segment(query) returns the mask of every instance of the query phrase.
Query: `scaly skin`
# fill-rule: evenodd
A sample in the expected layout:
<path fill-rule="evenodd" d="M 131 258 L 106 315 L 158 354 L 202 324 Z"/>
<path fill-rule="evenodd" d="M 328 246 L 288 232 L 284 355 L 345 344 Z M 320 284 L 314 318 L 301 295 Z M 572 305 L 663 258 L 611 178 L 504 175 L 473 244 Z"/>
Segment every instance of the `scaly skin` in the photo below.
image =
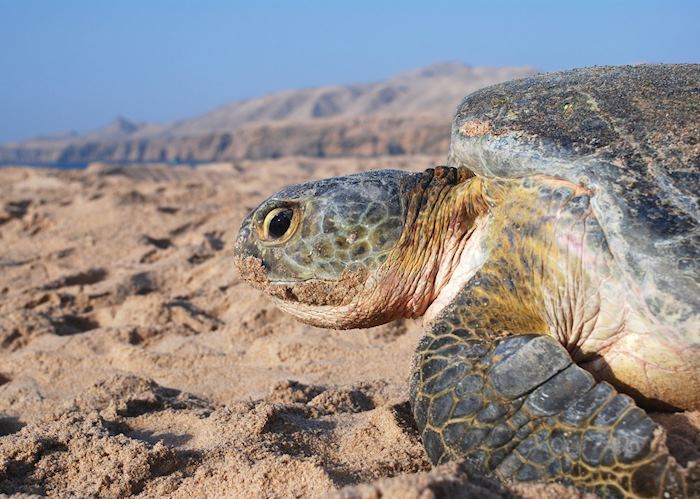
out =
<path fill-rule="evenodd" d="M 494 181 L 476 177 L 468 170 L 441 167 L 421 174 L 370 173 L 290 187 L 261 204 L 243 224 L 236 251 L 243 276 L 273 296 L 283 308 L 306 322 L 327 327 L 366 327 L 402 317 L 428 316 L 432 318 L 417 353 L 411 384 L 411 404 L 429 456 L 436 463 L 464 457 L 474 469 L 505 479 L 559 481 L 607 496 L 637 495 L 681 497 L 699 493 L 698 472 L 681 469 L 667 453 L 663 433 L 627 395 L 619 395 L 604 379 L 643 402 L 681 406 L 694 403 L 694 384 L 654 390 L 667 373 L 646 380 L 637 374 L 660 362 L 656 357 L 647 362 L 645 351 L 632 352 L 636 362 L 622 362 L 629 337 L 643 336 L 646 341 L 655 341 L 654 319 L 634 296 L 609 253 L 603 233 L 588 209 L 590 193 L 572 184 L 544 177 Z M 281 239 L 273 241 L 260 239 L 271 208 L 293 205 L 300 215 Z M 672 373 L 697 383 L 697 362 L 672 348 L 667 355 L 676 360 Z M 329 253 L 326 243 L 365 241 L 367 237 L 382 244 L 368 244 L 360 256 L 340 247 Z M 383 205 L 383 217 L 361 230 L 373 202 Z M 334 224 L 322 223 L 332 212 Z M 599 379 L 577 365 L 586 365 Z"/>
<path fill-rule="evenodd" d="M 565 349 L 550 337 L 538 335 L 515 335 L 496 342 L 475 335 L 468 327 L 469 317 L 446 314 L 421 341 L 411 384 L 411 404 L 427 452 L 434 465 L 464 457 L 471 469 L 503 479 L 522 481 L 556 481 L 607 497 L 694 497 L 700 489 L 700 473 L 683 470 L 668 453 L 659 428 L 627 395 L 618 394 L 607 382 L 596 383 L 590 374 L 573 363 Z"/>

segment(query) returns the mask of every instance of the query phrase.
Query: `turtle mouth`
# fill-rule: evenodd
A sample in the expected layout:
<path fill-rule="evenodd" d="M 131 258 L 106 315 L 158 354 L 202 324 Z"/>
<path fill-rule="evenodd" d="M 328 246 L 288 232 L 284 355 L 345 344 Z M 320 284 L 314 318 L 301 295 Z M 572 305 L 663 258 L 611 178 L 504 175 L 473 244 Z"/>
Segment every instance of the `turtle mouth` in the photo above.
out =
<path fill-rule="evenodd" d="M 249 283 L 270 297 L 274 304 L 300 321 L 313 326 L 340 329 L 375 326 L 397 318 L 389 312 L 395 308 L 386 303 L 387 294 L 382 289 L 378 293 L 376 279 L 370 278 L 369 272 L 365 269 L 345 270 L 338 280 L 327 280 L 311 278 L 303 280 L 287 279 L 269 279 L 263 261 L 255 256 L 237 256 L 236 265 L 243 280 Z"/>
<path fill-rule="evenodd" d="M 293 281 L 283 280 L 268 281 L 270 287 L 276 288 L 276 292 L 271 294 L 276 298 L 281 299 L 289 303 L 317 306 L 340 306 L 350 304 L 358 295 L 364 291 L 367 278 L 367 271 L 344 271 L 338 280 L 327 280 L 313 278 Z"/>
<path fill-rule="evenodd" d="M 242 278 L 253 286 L 274 298 L 288 307 L 297 307 L 301 305 L 318 306 L 335 306 L 348 305 L 365 289 L 368 273 L 366 269 L 345 270 L 337 280 L 310 278 L 300 280 L 296 279 L 269 279 L 264 263 L 260 258 L 253 256 L 240 257 L 236 258 L 235 263 Z"/>
<path fill-rule="evenodd" d="M 383 324 L 397 318 L 395 314 L 391 314 L 392 307 L 376 307 L 377 296 L 370 292 L 366 294 L 354 293 L 351 299 L 338 303 L 332 302 L 311 303 L 299 300 L 293 300 L 272 296 L 273 302 L 283 311 L 291 315 L 301 322 L 317 327 L 339 329 L 343 330 L 348 329 L 370 327 Z M 294 292 L 298 291 L 295 286 Z"/>

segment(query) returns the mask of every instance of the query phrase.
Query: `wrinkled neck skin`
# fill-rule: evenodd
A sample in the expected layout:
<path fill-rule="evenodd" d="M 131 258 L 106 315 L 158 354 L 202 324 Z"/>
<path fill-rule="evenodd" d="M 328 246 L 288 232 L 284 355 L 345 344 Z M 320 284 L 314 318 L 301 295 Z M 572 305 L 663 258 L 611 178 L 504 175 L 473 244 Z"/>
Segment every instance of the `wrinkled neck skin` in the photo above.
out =
<path fill-rule="evenodd" d="M 387 261 L 391 263 L 387 270 L 383 288 L 387 293 L 396 297 L 395 309 L 402 311 L 401 317 L 414 318 L 424 316 L 424 321 L 431 321 L 444 306 L 448 304 L 461 288 L 461 283 L 456 283 L 456 278 L 461 276 L 465 261 L 470 260 L 471 249 L 479 244 L 475 237 L 482 233 L 488 207 L 482 178 L 468 177 L 472 173 L 467 170 L 458 170 L 457 174 L 462 176 L 452 183 L 450 177 L 456 172 L 438 168 L 435 172 L 435 179 L 427 186 L 420 185 L 411 195 L 406 223 L 401 239 Z"/>

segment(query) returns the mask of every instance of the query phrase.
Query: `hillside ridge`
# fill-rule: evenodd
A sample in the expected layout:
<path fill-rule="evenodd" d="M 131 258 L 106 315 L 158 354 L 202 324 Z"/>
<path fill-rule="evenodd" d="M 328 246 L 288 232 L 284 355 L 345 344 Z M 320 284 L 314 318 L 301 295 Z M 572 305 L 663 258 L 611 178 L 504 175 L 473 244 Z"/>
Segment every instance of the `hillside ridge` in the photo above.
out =
<path fill-rule="evenodd" d="M 536 71 L 531 67 L 475 67 L 453 62 L 404 71 L 385 81 L 370 83 L 327 86 L 283 91 L 260 97 L 231 102 L 195 117 L 164 124 L 140 123 L 120 116 L 102 127 L 83 134 L 66 133 L 34 138 L 12 144 L 0 145 L 0 163 L 59 164 L 81 164 L 93 161 L 120 162 L 199 162 L 242 159 L 256 159 L 295 155 L 323 157 L 419 153 L 432 154 L 446 151 L 452 114 L 463 97 L 480 88 L 506 80 L 528 76 Z"/>

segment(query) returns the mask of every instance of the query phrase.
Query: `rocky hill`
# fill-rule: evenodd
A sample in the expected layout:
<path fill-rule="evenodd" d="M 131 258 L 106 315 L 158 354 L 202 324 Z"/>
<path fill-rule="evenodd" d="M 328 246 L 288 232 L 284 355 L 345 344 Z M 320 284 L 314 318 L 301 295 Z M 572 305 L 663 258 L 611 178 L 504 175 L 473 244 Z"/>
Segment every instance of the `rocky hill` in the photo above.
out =
<path fill-rule="evenodd" d="M 120 117 L 105 126 L 82 135 L 66 134 L 30 139 L 19 143 L 0 146 L 0 163 L 59 164 L 82 164 L 94 161 L 123 162 L 199 162 L 223 160 L 271 158 L 294 155 L 326 157 L 421 153 L 432 154 L 445 152 L 448 144 L 451 115 L 463 96 L 481 87 L 534 73 L 531 67 L 503 68 L 470 67 L 460 63 L 445 63 L 401 73 L 386 81 L 366 84 L 322 87 L 281 92 L 258 98 L 233 102 L 196 117 L 168 124 L 135 123 Z"/>

